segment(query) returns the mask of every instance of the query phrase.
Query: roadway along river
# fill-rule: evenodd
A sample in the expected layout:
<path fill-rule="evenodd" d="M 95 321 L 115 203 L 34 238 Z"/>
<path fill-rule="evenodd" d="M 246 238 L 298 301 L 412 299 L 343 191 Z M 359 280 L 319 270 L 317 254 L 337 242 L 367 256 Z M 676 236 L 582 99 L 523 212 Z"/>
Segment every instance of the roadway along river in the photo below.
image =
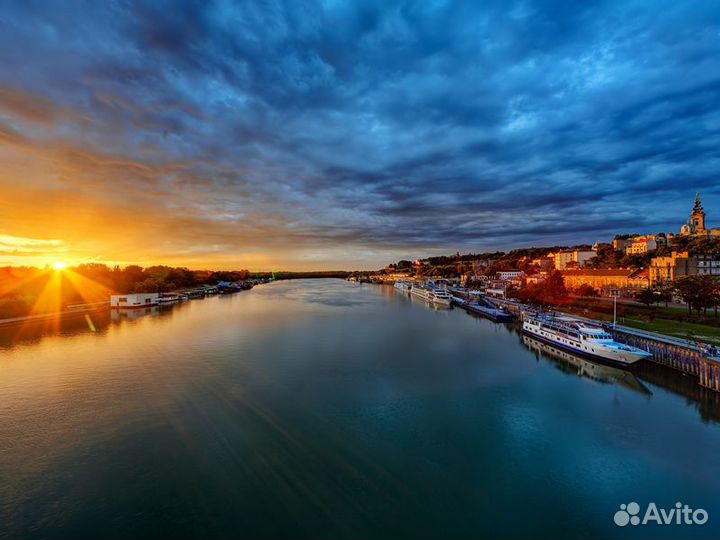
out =
<path fill-rule="evenodd" d="M 701 391 L 694 380 L 649 367 L 634 375 L 538 351 L 512 328 L 475 318 L 457 309 L 435 310 L 386 286 L 356 285 L 337 280 L 307 280 L 264 285 L 236 295 L 188 302 L 161 313 L 99 314 L 65 321 L 57 328 L 7 328 L 0 331 L 0 538 L 282 538 L 349 538 L 720 537 L 720 432 L 718 395 Z M 677 500 L 710 513 L 706 526 L 615 526 L 613 516 L 621 504 L 633 501 L 672 509 Z"/>

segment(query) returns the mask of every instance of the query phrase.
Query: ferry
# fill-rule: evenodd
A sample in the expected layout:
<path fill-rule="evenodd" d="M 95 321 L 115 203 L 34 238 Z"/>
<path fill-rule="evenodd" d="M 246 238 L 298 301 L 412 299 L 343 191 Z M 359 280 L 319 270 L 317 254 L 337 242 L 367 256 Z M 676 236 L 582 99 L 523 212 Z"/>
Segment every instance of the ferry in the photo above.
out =
<path fill-rule="evenodd" d="M 412 289 L 412 284 L 406 281 L 402 280 L 394 283 L 394 288 L 402 292 L 406 293 L 410 293 Z"/>
<path fill-rule="evenodd" d="M 445 289 L 427 288 L 415 285 L 411 289 L 411 294 L 432 303 L 442 305 L 450 305 L 452 299 Z"/>
<path fill-rule="evenodd" d="M 615 341 L 612 336 L 603 329 L 568 317 L 555 317 L 542 315 L 528 317 L 524 320 L 522 329 L 524 333 L 561 349 L 567 350 L 584 357 L 624 367 L 628 367 L 640 360 L 650 357 L 652 353 Z"/>

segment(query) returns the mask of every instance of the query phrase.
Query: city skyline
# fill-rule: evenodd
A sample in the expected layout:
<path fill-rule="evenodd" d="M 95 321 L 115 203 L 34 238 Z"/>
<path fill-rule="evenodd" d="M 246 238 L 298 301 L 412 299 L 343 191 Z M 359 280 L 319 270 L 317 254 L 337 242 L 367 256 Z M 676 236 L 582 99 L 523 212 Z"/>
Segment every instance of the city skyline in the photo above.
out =
<path fill-rule="evenodd" d="M 720 6 L 699 3 L 629 2 L 573 5 L 551 2 L 489 3 L 304 3 L 255 5 L 214 2 L 75 4 L 73 8 L 10 2 L 0 19 L 0 156 L 0 265 L 37 265 L 94 261 L 110 264 L 166 264 L 202 268 L 266 270 L 373 269 L 402 258 L 539 245 L 572 245 L 610 239 L 616 233 L 678 232 L 690 211 L 695 191 L 701 193 L 711 227 L 720 226 L 720 192 L 717 187 L 720 115 L 713 106 L 720 91 Z"/>

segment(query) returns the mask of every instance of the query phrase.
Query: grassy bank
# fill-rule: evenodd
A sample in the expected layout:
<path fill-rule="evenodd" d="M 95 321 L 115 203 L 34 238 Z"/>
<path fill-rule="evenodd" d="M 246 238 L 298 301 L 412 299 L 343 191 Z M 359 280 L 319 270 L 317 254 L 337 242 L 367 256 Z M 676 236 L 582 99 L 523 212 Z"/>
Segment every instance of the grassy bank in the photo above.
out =
<path fill-rule="evenodd" d="M 688 313 L 686 309 L 676 307 L 650 306 L 618 304 L 617 309 L 617 318 L 618 324 L 647 331 L 655 332 L 677 338 L 695 340 L 720 345 L 720 318 L 716 318 L 713 312 L 709 312 L 707 316 Z M 609 322 L 613 320 L 613 306 L 611 301 L 588 298 L 580 298 L 573 301 L 570 305 L 561 307 L 563 311 L 586 317 Z"/>

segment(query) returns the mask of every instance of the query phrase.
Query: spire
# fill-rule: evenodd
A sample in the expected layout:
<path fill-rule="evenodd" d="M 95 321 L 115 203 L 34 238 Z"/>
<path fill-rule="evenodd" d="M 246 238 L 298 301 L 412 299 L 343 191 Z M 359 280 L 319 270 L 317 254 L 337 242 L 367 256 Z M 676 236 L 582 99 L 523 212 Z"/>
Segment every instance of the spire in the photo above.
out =
<path fill-rule="evenodd" d="M 705 215 L 700 198 L 699 193 L 696 194 L 694 207 L 692 212 L 690 222 L 691 220 L 692 234 L 704 233 L 705 229 Z"/>
<path fill-rule="evenodd" d="M 703 212 L 703 209 L 699 193 L 696 193 L 695 201 L 693 211 L 693 213 L 699 213 Z"/>

